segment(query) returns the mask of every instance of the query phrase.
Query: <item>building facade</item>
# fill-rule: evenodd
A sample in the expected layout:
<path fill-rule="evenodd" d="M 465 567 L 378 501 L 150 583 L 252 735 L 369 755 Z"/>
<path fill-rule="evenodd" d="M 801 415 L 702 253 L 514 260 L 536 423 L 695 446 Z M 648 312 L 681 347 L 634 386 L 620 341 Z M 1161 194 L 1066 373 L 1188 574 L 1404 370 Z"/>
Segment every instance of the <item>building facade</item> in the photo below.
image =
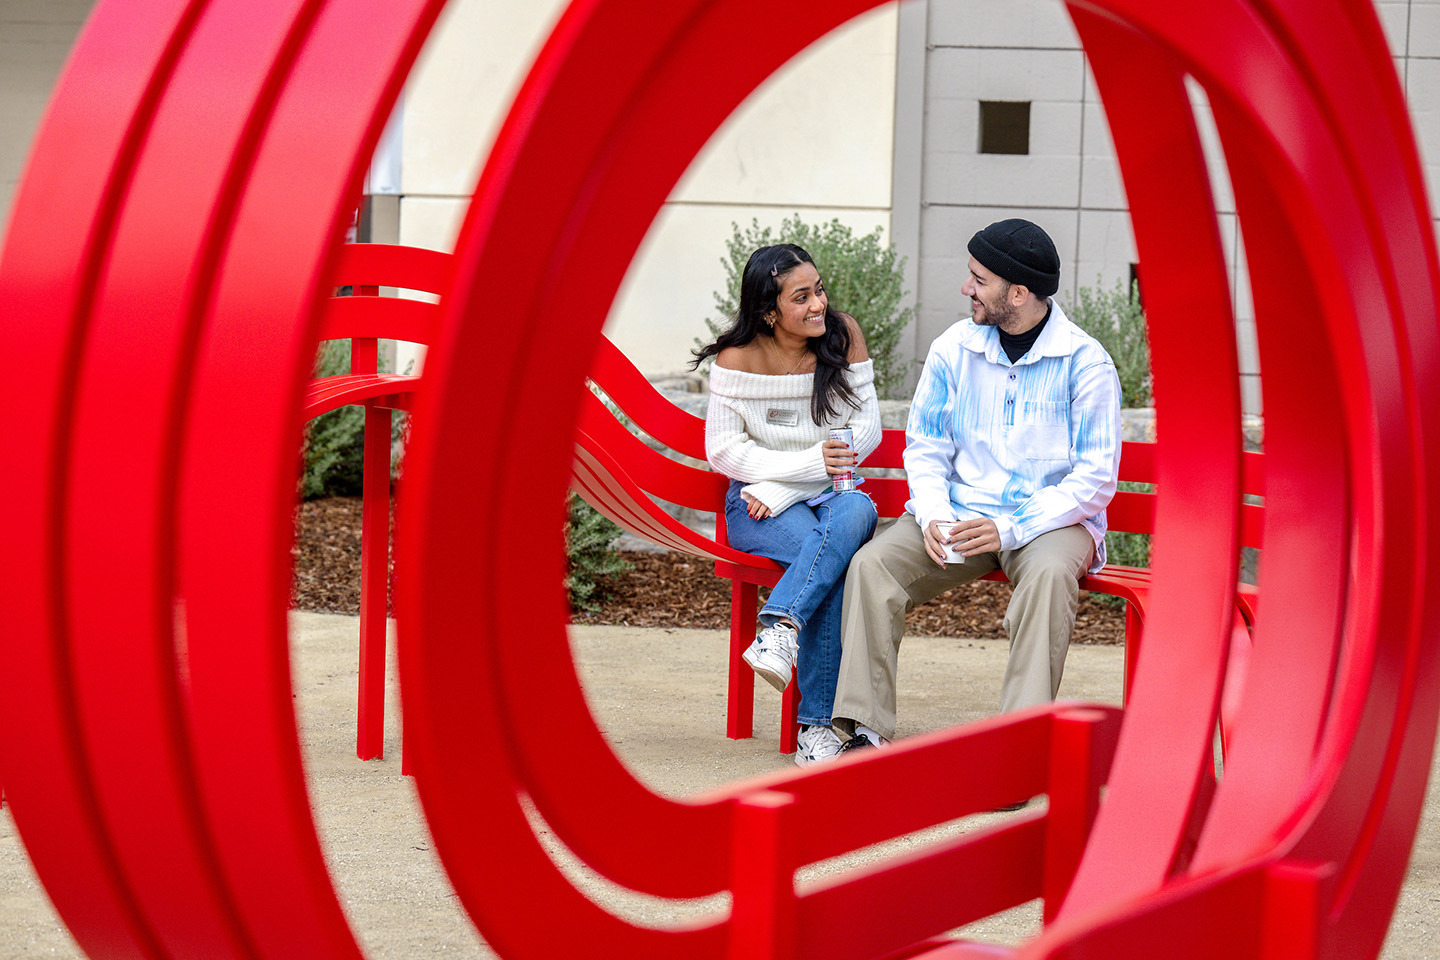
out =
<path fill-rule="evenodd" d="M 879 227 L 907 259 L 907 282 L 918 316 L 901 349 L 918 363 L 932 338 L 969 311 L 961 293 L 969 235 L 992 220 L 1019 215 L 1041 222 L 1055 239 L 1065 266 L 1058 299 L 1069 303 L 1078 287 L 1126 282 L 1138 270 L 1133 235 L 1101 103 L 1065 6 L 1055 0 L 904 0 L 866 13 L 805 51 L 743 103 L 702 150 L 657 217 L 610 311 L 606 332 L 648 374 L 681 370 L 715 312 L 714 295 L 724 281 L 723 255 L 734 224 L 775 225 L 795 213 L 814 223 L 837 218 L 861 234 Z M 449 250 L 489 147 L 530 62 L 564 7 L 562 0 L 498 3 L 488 0 L 451 0 L 410 79 L 369 181 L 382 200 L 373 205 L 370 237 Z M 0 214 L 6 214 L 42 106 L 93 0 L 0 0 Z M 1440 82 L 1440 0 L 1386 0 L 1377 5 L 1406 92 L 1432 191 L 1440 186 Z M 1202 90 L 1195 85 L 1193 95 L 1212 166 L 1220 226 L 1232 270 L 1246 412 L 1262 412 L 1242 235 Z M 400 368 L 421 356 L 402 347 Z"/>

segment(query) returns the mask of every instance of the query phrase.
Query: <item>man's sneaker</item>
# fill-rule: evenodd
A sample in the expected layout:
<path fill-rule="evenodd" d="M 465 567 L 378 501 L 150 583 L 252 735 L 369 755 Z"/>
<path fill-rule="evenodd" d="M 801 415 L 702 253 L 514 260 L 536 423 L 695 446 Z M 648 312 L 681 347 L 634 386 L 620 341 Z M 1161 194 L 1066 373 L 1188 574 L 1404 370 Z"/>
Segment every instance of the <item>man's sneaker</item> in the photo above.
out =
<path fill-rule="evenodd" d="M 761 677 L 782 693 L 791 681 L 798 653 L 798 633 L 794 627 L 783 621 L 764 628 L 742 655 L 745 662 Z"/>
<path fill-rule="evenodd" d="M 855 735 L 842 743 L 840 748 L 841 752 L 888 746 L 890 741 L 880 736 L 862 725 L 857 725 L 857 731 Z"/>
<path fill-rule="evenodd" d="M 794 756 L 794 762 L 801 766 L 833 759 L 840 754 L 842 747 L 840 739 L 830 725 L 803 725 L 797 740 L 797 749 Z"/>

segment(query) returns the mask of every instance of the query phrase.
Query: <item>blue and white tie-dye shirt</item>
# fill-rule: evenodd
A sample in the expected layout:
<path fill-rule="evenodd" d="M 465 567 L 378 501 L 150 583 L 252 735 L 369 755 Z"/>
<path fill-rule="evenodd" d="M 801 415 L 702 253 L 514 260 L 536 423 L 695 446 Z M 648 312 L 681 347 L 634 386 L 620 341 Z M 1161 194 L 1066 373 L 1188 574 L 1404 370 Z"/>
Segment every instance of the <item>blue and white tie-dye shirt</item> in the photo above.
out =
<path fill-rule="evenodd" d="M 1105 508 L 1114 495 L 1120 454 L 1120 386 L 1113 362 L 1100 344 L 1068 319 L 1052 300 L 1050 319 L 1031 349 L 1013 366 L 1001 346 L 997 328 L 966 319 L 949 328 L 931 345 L 910 410 L 904 459 L 911 495 L 906 507 L 924 529 L 932 520 L 990 518 L 996 522 L 1003 549 L 1014 549 L 1047 532 L 1081 522 L 1096 540 L 1096 554 L 1091 573 L 1104 565 Z"/>

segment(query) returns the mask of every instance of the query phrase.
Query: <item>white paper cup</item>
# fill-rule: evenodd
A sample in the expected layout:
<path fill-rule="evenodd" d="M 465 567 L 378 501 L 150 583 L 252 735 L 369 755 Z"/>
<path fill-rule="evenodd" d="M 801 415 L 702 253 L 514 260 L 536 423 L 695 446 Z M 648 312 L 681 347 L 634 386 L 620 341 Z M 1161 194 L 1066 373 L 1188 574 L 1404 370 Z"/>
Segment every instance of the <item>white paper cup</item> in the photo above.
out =
<path fill-rule="evenodd" d="M 944 550 L 947 564 L 958 563 L 963 563 L 967 560 L 961 552 L 958 543 L 951 543 L 944 546 Z M 959 522 L 957 518 L 939 520 L 941 531 L 947 531 L 952 527 Z"/>

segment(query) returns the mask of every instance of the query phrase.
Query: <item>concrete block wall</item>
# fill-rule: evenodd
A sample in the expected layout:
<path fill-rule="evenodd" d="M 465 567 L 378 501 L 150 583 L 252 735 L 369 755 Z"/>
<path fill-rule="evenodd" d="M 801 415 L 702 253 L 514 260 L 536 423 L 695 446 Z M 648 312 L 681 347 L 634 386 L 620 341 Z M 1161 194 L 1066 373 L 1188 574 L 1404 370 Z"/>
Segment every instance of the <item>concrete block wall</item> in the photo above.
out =
<path fill-rule="evenodd" d="M 929 2 L 923 205 L 921 239 L 919 344 L 925 344 L 968 311 L 968 301 L 959 290 L 967 275 L 966 243 L 974 232 L 995 219 L 1021 215 L 1043 225 L 1054 239 L 1063 264 L 1059 302 L 1072 303 L 1078 287 L 1125 283 L 1138 259 L 1125 194 L 1103 108 L 1076 33 L 1062 5 L 1046 0 L 992 0 L 963 4 Z M 1220 230 L 1232 278 L 1241 355 L 1243 405 L 1248 412 L 1260 413 L 1259 367 L 1243 251 L 1233 198 L 1206 97 L 1198 85 L 1191 84 L 1191 97 L 1211 166 Z M 977 150 L 979 102 L 991 100 L 1031 102 L 1031 139 L 1029 155 L 983 155 Z"/>
<path fill-rule="evenodd" d="M 8 223 L 10 206 L 32 139 L 61 67 L 94 0 L 0 0 L 0 224 Z"/>
<path fill-rule="evenodd" d="M 659 214 L 613 306 L 607 331 L 648 374 L 679 370 L 713 310 L 712 295 L 722 282 L 721 254 L 732 221 L 774 223 L 798 211 L 812 221 L 837 217 L 858 231 L 901 227 L 902 253 L 910 253 L 920 317 L 907 345 L 922 359 L 930 339 L 969 310 L 960 293 L 969 234 L 997 217 L 1022 213 L 1050 227 L 1067 265 L 1061 289 L 1062 302 L 1079 286 L 1125 279 L 1136 257 L 1125 198 L 1095 86 L 1063 6 L 1053 0 L 909 0 L 867 13 L 809 49 L 746 101 L 702 153 Z M 564 7 L 564 0 L 451 0 L 406 90 L 401 116 L 402 194 L 398 237 L 402 242 L 449 249 L 487 149 L 529 62 Z M 0 219 L 6 218 L 30 141 L 62 63 L 95 0 L 0 0 Z M 1378 0 L 1377 9 L 1409 106 L 1432 197 L 1440 190 L 1440 0 Z M 1243 239 L 1203 91 L 1191 90 L 1212 166 L 1219 225 L 1234 280 L 1245 410 L 1261 413 L 1259 366 Z M 1027 157 L 978 155 L 978 101 L 1016 98 L 1032 102 L 1032 154 Z M 895 162 L 913 146 L 914 159 L 897 175 Z"/>

